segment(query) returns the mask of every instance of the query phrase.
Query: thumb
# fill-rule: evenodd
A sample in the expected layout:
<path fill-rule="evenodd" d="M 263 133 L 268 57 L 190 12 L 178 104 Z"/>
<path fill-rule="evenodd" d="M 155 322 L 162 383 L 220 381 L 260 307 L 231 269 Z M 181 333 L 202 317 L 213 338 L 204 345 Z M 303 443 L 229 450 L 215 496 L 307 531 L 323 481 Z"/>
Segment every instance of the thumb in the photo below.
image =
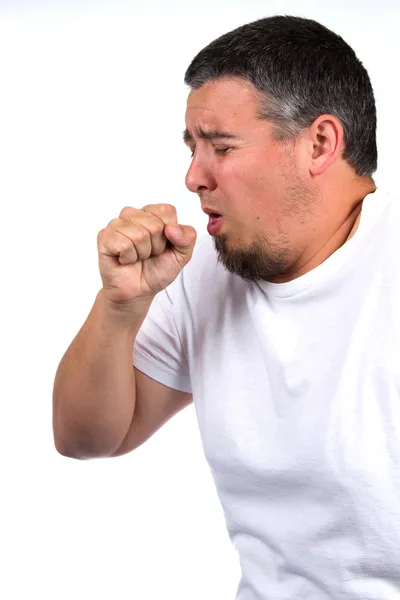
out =
<path fill-rule="evenodd" d="M 185 263 L 190 258 L 197 238 L 196 230 L 192 226 L 180 225 L 172 225 L 170 224 L 165 227 L 164 233 L 173 246 L 172 250 L 177 254 L 185 258 Z"/>

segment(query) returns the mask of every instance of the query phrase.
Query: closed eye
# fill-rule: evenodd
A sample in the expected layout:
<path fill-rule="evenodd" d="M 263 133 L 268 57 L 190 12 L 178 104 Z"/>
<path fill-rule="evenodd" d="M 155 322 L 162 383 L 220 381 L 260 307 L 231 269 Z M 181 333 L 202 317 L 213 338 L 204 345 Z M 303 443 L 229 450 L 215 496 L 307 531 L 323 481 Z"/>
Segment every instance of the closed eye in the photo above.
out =
<path fill-rule="evenodd" d="M 214 152 L 218 155 L 225 155 L 228 151 L 232 149 L 231 147 L 218 147 L 220 148 L 214 147 Z M 194 147 L 195 148 L 190 148 L 191 154 L 191 158 L 193 158 L 195 153 L 196 148 Z"/>
<path fill-rule="evenodd" d="M 217 155 L 224 155 L 232 148 L 228 147 L 221 147 L 219 148 L 215 147 L 214 150 Z"/>

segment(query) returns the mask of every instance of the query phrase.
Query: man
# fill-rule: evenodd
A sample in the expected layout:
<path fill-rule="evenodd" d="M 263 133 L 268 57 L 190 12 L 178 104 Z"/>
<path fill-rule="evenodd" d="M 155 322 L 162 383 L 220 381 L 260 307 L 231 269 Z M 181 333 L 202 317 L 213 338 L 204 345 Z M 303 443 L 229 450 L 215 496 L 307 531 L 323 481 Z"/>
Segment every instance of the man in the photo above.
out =
<path fill-rule="evenodd" d="M 239 553 L 242 571 L 237 600 L 320 599 L 384 600 L 400 598 L 400 335 L 399 202 L 377 189 L 373 177 L 377 165 L 375 101 L 368 74 L 350 47 L 338 36 L 313 20 L 276 16 L 243 26 L 211 43 L 193 61 L 186 74 L 189 91 L 184 138 L 193 155 L 186 182 L 210 217 L 209 232 L 194 248 L 196 234 L 190 226 L 178 228 L 175 207 L 151 204 L 139 210 L 127 206 L 98 236 L 99 262 L 103 284 L 89 317 L 61 361 L 54 388 L 54 432 L 57 451 L 75 458 L 118 456 L 137 448 L 181 408 L 194 401 L 205 454 L 218 490 L 232 542 Z"/>

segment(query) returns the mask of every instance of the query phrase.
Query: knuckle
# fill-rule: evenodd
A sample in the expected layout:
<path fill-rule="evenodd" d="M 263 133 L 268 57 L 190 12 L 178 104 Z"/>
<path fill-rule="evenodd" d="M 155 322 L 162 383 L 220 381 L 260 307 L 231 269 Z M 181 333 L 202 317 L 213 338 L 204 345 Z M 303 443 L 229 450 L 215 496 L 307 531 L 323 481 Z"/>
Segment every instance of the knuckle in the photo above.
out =
<path fill-rule="evenodd" d="M 135 231 L 134 236 L 134 242 L 140 244 L 144 242 L 148 236 L 148 232 L 143 228 L 139 228 Z"/>
<path fill-rule="evenodd" d="M 161 204 L 154 204 L 145 206 L 143 209 L 149 212 L 153 212 L 154 214 L 163 215 L 172 215 L 176 214 L 176 208 L 172 205 L 167 203 L 163 203 Z"/>
<path fill-rule="evenodd" d="M 154 226 L 149 227 L 149 234 L 150 238 L 155 238 L 160 235 L 163 231 L 163 227 L 162 226 L 158 226 L 158 224 L 157 224 Z"/>
<path fill-rule="evenodd" d="M 116 228 L 120 223 L 120 219 L 118 218 L 114 218 L 108 223 L 107 228 Z"/>
<path fill-rule="evenodd" d="M 136 209 L 132 207 L 128 206 L 125 206 L 121 211 L 119 215 L 119 218 L 122 219 L 128 219 L 132 217 L 132 216 L 136 211 Z"/>
<path fill-rule="evenodd" d="M 165 226 L 162 220 L 158 218 L 154 218 L 151 222 L 147 224 L 147 228 L 149 235 L 153 237 L 158 235 L 163 232 Z"/>
<path fill-rule="evenodd" d="M 131 250 L 133 246 L 133 242 L 127 238 L 125 237 L 121 237 L 118 244 L 120 254 L 121 253 L 126 253 Z"/>
<path fill-rule="evenodd" d="M 171 215 L 176 215 L 176 207 L 170 204 L 162 204 L 160 205 L 162 214 Z"/>

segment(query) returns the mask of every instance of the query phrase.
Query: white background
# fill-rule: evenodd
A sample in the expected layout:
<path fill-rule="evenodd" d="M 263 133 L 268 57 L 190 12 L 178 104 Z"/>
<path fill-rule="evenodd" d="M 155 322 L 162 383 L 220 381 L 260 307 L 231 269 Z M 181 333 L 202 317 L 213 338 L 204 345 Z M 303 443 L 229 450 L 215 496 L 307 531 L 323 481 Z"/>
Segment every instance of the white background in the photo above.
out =
<path fill-rule="evenodd" d="M 206 222 L 197 197 L 185 190 L 184 177 L 191 157 L 181 141 L 187 92 L 183 82 L 184 72 L 193 56 L 215 37 L 251 20 L 275 14 L 291 14 L 314 18 L 341 34 L 353 47 L 371 75 L 378 107 L 379 186 L 396 191 L 398 167 L 399 109 L 398 60 L 400 56 L 400 8 L 396 0 L 375 2 L 372 7 L 360 2 L 271 2 L 230 0 L 118 2 L 25 2 L 0 0 L 0 79 L 1 335 L 1 403 L 0 426 L 1 471 L 0 542 L 0 597 L 5 600 L 50 599 L 59 600 L 124 599 L 233 600 L 240 575 L 239 561 L 226 532 L 222 510 L 203 454 L 193 407 L 186 408 L 137 451 L 116 459 L 78 461 L 60 456 L 54 449 L 51 425 L 51 397 L 55 371 L 63 353 L 85 320 L 100 286 L 96 246 L 96 234 L 127 204 L 138 208 L 149 203 L 169 202 L 177 205 L 180 222 L 195 225 L 199 236 L 204 235 Z"/>

